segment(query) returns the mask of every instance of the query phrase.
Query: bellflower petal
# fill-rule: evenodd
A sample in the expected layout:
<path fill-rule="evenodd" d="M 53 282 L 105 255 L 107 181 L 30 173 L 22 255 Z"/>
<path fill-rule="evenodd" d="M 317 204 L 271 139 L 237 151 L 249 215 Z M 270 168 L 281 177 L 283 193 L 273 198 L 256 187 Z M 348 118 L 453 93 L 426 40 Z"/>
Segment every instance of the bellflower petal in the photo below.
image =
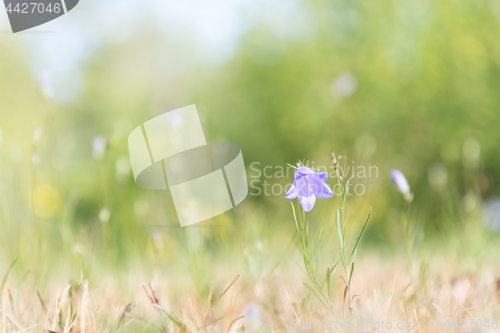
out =
<path fill-rule="evenodd" d="M 315 174 L 313 170 L 307 167 L 299 167 L 295 173 L 295 180 L 297 180 L 310 174 Z"/>
<path fill-rule="evenodd" d="M 298 189 L 299 194 L 299 198 L 301 196 L 305 196 L 307 197 L 313 194 L 310 187 L 306 177 L 303 177 L 295 181 L 296 184 Z"/>
<path fill-rule="evenodd" d="M 297 198 L 299 194 L 298 190 L 294 182 L 285 196 L 285 198 L 289 200 L 293 200 Z"/>
<path fill-rule="evenodd" d="M 316 201 L 316 197 L 313 195 L 307 197 L 305 196 L 299 196 L 299 201 L 301 205 L 306 212 L 309 212 L 314 206 Z"/>
<path fill-rule="evenodd" d="M 408 183 L 405 177 L 402 172 L 396 169 L 392 169 L 390 173 L 390 177 L 392 181 L 395 185 L 396 187 L 401 193 L 405 194 L 410 192 L 410 188 Z"/>
<path fill-rule="evenodd" d="M 298 197 L 300 205 L 307 213 L 315 206 L 316 198 L 323 199 L 330 199 L 334 194 L 330 188 L 324 183 L 328 178 L 328 172 L 316 173 L 311 169 L 307 167 L 299 167 L 295 173 L 295 180 L 292 186 L 285 196 L 286 199 L 292 200 Z"/>
<path fill-rule="evenodd" d="M 326 182 L 328 178 L 328 172 L 320 172 L 322 173 L 318 173 L 317 175 L 322 182 Z"/>
<path fill-rule="evenodd" d="M 333 197 L 334 193 L 333 192 L 328 185 L 327 185 L 323 183 L 322 186 L 321 190 L 316 194 L 316 197 L 319 199 L 328 199 L 332 197 Z"/>
<path fill-rule="evenodd" d="M 310 190 L 311 190 L 311 193 L 315 195 L 323 190 L 322 189 L 323 182 L 317 174 L 310 174 L 305 177 L 306 180 Z"/>

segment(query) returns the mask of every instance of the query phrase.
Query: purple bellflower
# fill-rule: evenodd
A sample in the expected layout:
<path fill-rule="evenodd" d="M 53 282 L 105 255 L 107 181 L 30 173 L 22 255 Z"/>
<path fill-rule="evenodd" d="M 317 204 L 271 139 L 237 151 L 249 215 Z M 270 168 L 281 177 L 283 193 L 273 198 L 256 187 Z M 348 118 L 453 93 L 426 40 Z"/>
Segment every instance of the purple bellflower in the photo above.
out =
<path fill-rule="evenodd" d="M 393 169 L 390 173 L 390 177 L 392 181 L 398 190 L 398 191 L 402 193 L 406 201 L 411 202 L 413 198 L 413 196 L 410 192 L 410 187 L 403 173 L 397 169 Z"/>
<path fill-rule="evenodd" d="M 295 179 L 293 184 L 288 192 L 285 196 L 286 199 L 293 200 L 298 198 L 301 206 L 307 213 L 315 206 L 316 198 L 323 199 L 329 199 L 334 195 L 332 191 L 325 183 L 328 178 L 328 172 L 315 173 L 312 169 L 302 166 L 297 169 L 295 173 Z"/>
<path fill-rule="evenodd" d="M 491 198 L 483 205 L 483 218 L 486 229 L 492 232 L 500 233 L 500 199 L 496 198 Z"/>
<path fill-rule="evenodd" d="M 395 185 L 398 190 L 403 194 L 407 193 L 411 190 L 410 189 L 409 185 L 405 177 L 402 172 L 396 169 L 392 169 L 394 170 L 391 170 L 390 175 L 392 181 Z"/>

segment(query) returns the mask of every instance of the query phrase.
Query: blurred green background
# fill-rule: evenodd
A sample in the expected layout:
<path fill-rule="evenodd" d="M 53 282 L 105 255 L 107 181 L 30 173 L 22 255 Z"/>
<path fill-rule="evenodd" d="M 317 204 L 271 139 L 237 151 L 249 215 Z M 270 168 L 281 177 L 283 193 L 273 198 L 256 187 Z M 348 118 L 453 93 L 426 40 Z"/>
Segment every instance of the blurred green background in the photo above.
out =
<path fill-rule="evenodd" d="M 180 229 L 169 192 L 146 190 L 136 187 L 129 165 L 127 138 L 132 129 L 158 114 L 196 103 L 208 141 L 231 141 L 241 146 L 250 182 L 257 174 L 249 165 L 284 167 L 302 158 L 329 167 L 332 150 L 346 157 L 347 165 L 378 167 L 378 177 L 353 179 L 366 187 L 365 195 L 352 197 L 351 213 L 360 226 L 370 207 L 374 207 L 364 246 L 400 249 L 399 217 L 405 201 L 389 181 L 389 171 L 395 167 L 405 173 L 415 197 L 412 213 L 429 243 L 460 242 L 476 234 L 484 234 L 488 243 L 476 243 L 477 249 L 499 242 L 492 231 L 500 229 L 497 217 L 487 230 L 483 224 L 483 202 L 498 195 L 500 122 L 500 0 L 293 1 L 217 1 L 208 5 L 194 1 L 178 4 L 172 2 L 106 1 L 88 0 L 60 19 L 26 33 L 10 34 L 6 17 L 1 17 L 0 52 L 0 243 L 3 267 L 15 258 L 31 270 L 36 263 L 64 263 L 77 275 L 82 268 L 87 273 L 103 268 L 131 268 L 136 262 L 171 263 L 201 249 L 214 258 L 247 251 L 244 244 L 265 243 L 267 251 L 287 252 L 281 241 L 295 229 L 288 201 L 282 195 L 250 195 L 238 208 L 193 228 Z M 334 201 L 319 201 L 310 216 L 311 221 L 329 222 L 334 213 Z M 38 272 L 42 277 L 55 273 L 42 264 Z M 270 178 L 269 184 L 287 184 L 291 179 Z"/>

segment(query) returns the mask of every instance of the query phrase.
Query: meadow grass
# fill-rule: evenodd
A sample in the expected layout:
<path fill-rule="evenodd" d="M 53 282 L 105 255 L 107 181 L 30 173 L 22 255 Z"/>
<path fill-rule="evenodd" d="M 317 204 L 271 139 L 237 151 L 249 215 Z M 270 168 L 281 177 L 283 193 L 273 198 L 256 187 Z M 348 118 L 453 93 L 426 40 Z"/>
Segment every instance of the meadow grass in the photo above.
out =
<path fill-rule="evenodd" d="M 300 330 L 323 331 L 324 319 L 332 325 L 361 320 L 371 323 L 422 323 L 422 327 L 390 329 L 394 331 L 436 332 L 427 325 L 439 320 L 439 331 L 462 331 L 463 321 L 471 331 L 494 332 L 493 321 L 499 320 L 500 288 L 497 236 L 485 231 L 479 214 L 463 216 L 464 223 L 451 223 L 448 232 L 430 234 L 423 240 L 415 239 L 418 216 L 404 210 L 403 221 L 393 232 L 397 239 L 369 243 L 368 234 L 360 241 L 363 234 L 375 230 L 368 221 L 370 208 L 341 196 L 317 204 L 313 211 L 305 215 L 299 204 L 295 205 L 295 224 L 292 213 L 261 206 L 250 199 L 232 211 L 193 227 L 181 228 L 172 224 L 162 225 L 158 221 L 172 221 L 172 209 L 164 204 L 166 198 L 157 193 L 139 192 L 133 184 L 122 184 L 113 178 L 114 162 L 120 155 L 107 150 L 102 160 L 96 161 L 96 178 L 90 182 L 73 180 L 81 190 L 67 190 L 69 182 L 40 171 L 41 166 L 33 164 L 27 177 L 22 177 L 21 166 L 4 167 L 0 175 L 7 195 L 0 205 L 0 333 L 15 332 L 285 332 Z M 269 198 L 270 207 L 287 206 L 284 198 Z M 375 331 L 375 327 L 348 327 L 344 331 Z M 349 180 L 344 174 L 337 176 L 340 186 Z M 475 328 L 479 320 L 490 327 Z"/>
<path fill-rule="evenodd" d="M 450 319 L 448 325 L 465 320 L 467 329 L 471 324 L 469 320 L 489 322 L 490 328 L 471 329 L 476 332 L 495 332 L 491 323 L 499 318 L 500 298 L 500 269 L 496 255 L 498 247 L 487 241 L 491 236 L 483 233 L 456 243 L 425 242 L 415 255 L 416 261 L 426 267 L 419 267 L 419 276 L 414 279 L 408 273 L 404 250 L 387 249 L 367 246 L 361 248 L 352 282 L 357 297 L 347 307 L 351 310 L 333 312 L 320 301 L 315 292 L 309 288 L 307 275 L 300 268 L 303 264 L 303 257 L 297 237 L 293 236 L 291 227 L 288 232 L 271 234 L 259 243 L 247 241 L 240 251 L 224 255 L 195 250 L 188 256 L 179 256 L 165 264 L 146 259 L 131 262 L 127 268 L 116 270 L 96 260 L 96 268 L 75 278 L 66 265 L 59 260 L 38 262 L 39 270 L 50 270 L 49 277 L 45 280 L 35 275 L 36 268 L 25 272 L 20 268 L 20 263 L 15 261 L 1 267 L 3 287 L 0 308 L 0 332 L 241 332 L 291 332 L 299 322 L 305 326 L 327 320 L 337 323 L 362 320 L 368 323 L 422 323 L 422 329 L 391 329 L 403 332 L 412 331 L 437 332 L 428 327 L 429 322 L 439 321 L 439 331 L 464 331 L 459 328 L 443 328 Z M 343 305 L 345 300 L 345 284 L 340 273 L 333 272 L 331 294 L 334 304 Z M 206 239 L 206 247 L 234 245 L 231 240 Z M 322 253 L 335 253 L 336 244 L 324 243 Z M 369 327 L 342 330 L 366 332 L 375 331 Z M 479 244 L 491 244 L 483 247 L 477 257 L 474 249 Z M 319 260 L 319 265 L 331 265 L 330 258 Z M 202 230 L 193 228 L 190 232 L 206 237 Z M 188 268 L 195 263 L 200 263 L 196 270 Z M 309 331 L 326 331 L 317 327 Z M 290 246 L 284 250 L 283 242 Z"/>

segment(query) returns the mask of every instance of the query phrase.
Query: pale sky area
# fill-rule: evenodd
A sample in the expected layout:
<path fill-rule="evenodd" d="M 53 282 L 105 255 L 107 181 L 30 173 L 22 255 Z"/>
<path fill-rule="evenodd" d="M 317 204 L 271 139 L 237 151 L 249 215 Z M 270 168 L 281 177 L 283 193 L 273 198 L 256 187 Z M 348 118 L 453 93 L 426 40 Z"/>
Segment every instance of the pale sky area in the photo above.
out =
<path fill-rule="evenodd" d="M 210 2 L 193 0 L 176 1 L 112 0 L 81 0 L 79 4 L 70 12 L 50 22 L 23 32 L 11 35 L 6 11 L 0 8 L 0 30 L 5 32 L 0 36 L 4 45 L 21 47 L 35 76 L 43 69 L 53 73 L 56 95 L 54 100 L 64 103 L 69 102 L 79 95 L 83 80 L 80 68 L 90 59 L 101 46 L 123 42 L 141 35 L 145 31 L 157 31 L 163 35 L 167 45 L 181 45 L 193 48 L 203 64 L 207 66 L 218 66 L 231 60 L 239 45 L 240 37 L 254 25 L 261 25 L 282 40 L 300 40 L 312 36 L 315 31 L 315 23 L 298 0 L 275 0 L 271 2 L 260 0 L 215 0 Z M 172 59 L 176 66 L 182 66 L 183 57 L 179 55 L 178 59 Z"/>

